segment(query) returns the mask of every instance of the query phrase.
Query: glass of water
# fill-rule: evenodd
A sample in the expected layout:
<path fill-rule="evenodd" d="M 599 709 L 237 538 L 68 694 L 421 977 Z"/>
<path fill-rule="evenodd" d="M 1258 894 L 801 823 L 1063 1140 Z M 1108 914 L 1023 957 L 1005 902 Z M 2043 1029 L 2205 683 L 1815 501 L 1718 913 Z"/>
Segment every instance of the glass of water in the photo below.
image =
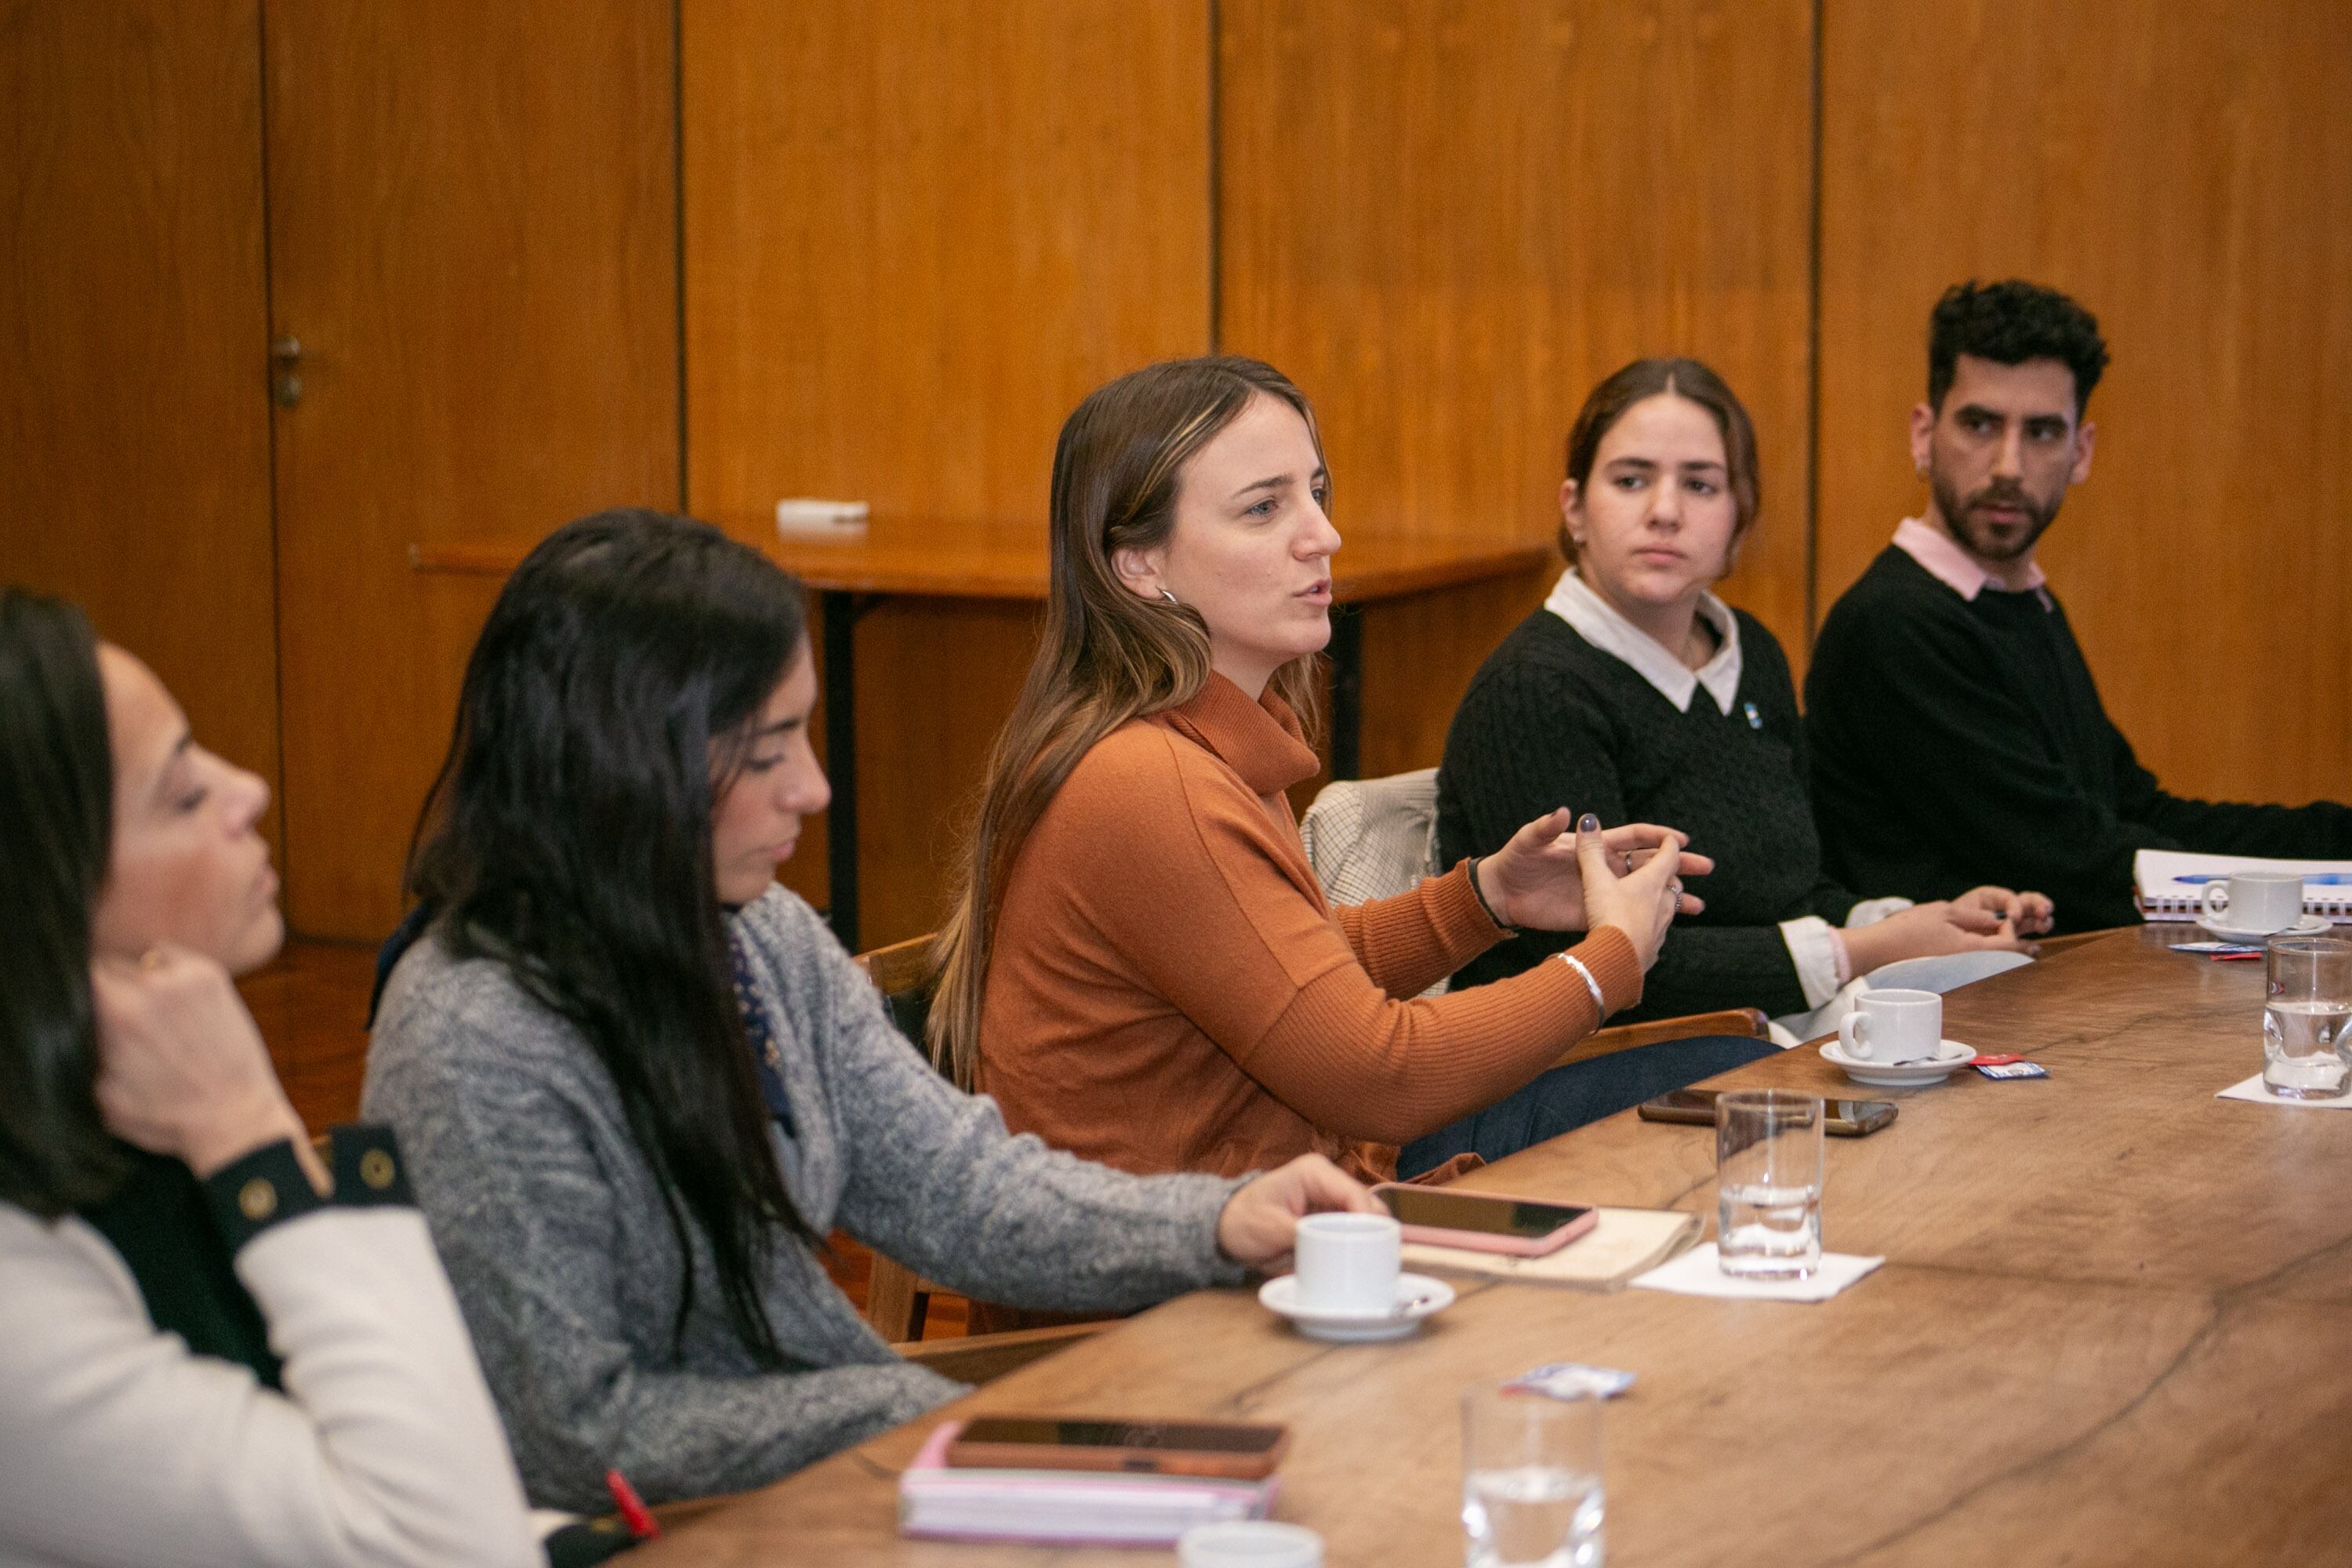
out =
<path fill-rule="evenodd" d="M 1564 1399 L 1531 1390 L 1476 1384 L 1464 1392 L 1464 1516 L 1467 1568 L 1600 1568 L 1603 1562 L 1601 1399 L 1591 1395 Z"/>
<path fill-rule="evenodd" d="M 1727 1275 L 1759 1279 L 1808 1278 L 1818 1268 L 1822 1253 L 1824 1107 L 1820 1097 L 1780 1089 L 1726 1091 L 1717 1098 L 1719 1265 Z"/>
<path fill-rule="evenodd" d="M 2267 947 L 2263 1082 L 2270 1093 L 2290 1099 L 2326 1099 L 2343 1094 L 2352 1078 L 2352 942 L 2332 938 L 2273 940 Z"/>

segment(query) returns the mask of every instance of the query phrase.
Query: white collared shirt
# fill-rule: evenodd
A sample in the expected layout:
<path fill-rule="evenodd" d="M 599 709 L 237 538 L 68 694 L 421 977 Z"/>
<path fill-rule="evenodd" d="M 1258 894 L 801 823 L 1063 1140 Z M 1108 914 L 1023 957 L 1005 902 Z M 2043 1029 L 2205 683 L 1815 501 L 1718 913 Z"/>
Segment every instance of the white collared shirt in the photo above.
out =
<path fill-rule="evenodd" d="M 1682 712 L 1688 712 L 1695 690 L 1703 685 L 1722 713 L 1730 713 L 1742 674 L 1742 659 L 1737 619 L 1727 605 L 1710 593 L 1701 595 L 1696 613 L 1717 633 L 1718 651 L 1695 672 L 1679 657 L 1624 617 L 1570 567 L 1557 583 L 1544 607 L 1560 618 L 1585 641 L 1627 664 Z"/>

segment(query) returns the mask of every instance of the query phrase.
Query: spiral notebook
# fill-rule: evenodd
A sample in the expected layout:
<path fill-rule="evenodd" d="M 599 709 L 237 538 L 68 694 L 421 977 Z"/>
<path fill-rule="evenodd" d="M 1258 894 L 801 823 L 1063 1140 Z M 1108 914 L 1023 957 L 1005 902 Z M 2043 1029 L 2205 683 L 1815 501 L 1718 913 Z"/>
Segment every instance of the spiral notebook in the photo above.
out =
<path fill-rule="evenodd" d="M 2142 849 L 2135 857 L 2135 899 L 2144 917 L 2150 921 L 2193 921 L 2200 912 L 2205 888 L 2240 870 L 2264 870 L 2299 873 L 2305 879 L 2305 910 L 2336 922 L 2352 922 L 2352 861 L 2298 860 Z"/>

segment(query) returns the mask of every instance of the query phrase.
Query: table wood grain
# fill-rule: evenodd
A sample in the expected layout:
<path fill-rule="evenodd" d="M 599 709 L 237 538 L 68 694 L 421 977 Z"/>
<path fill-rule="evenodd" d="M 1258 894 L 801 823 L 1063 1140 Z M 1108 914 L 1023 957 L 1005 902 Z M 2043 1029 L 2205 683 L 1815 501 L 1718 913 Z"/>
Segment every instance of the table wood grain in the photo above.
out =
<path fill-rule="evenodd" d="M 929 597 L 1043 601 L 1047 586 L 1046 535 L 1041 527 L 877 517 L 861 540 L 832 541 L 770 536 L 760 541 L 763 552 L 814 589 Z M 1366 603 L 1531 571 L 1553 559 L 1545 542 L 1388 539 L 1350 537 L 1333 559 L 1335 599 L 1341 603 Z M 520 545 L 488 542 L 411 545 L 410 566 L 422 573 L 504 576 L 526 553 Z"/>
<path fill-rule="evenodd" d="M 1996 1082 L 1965 1072 L 1932 1089 L 1858 1089 L 1806 1047 L 1715 1080 L 1898 1100 L 1898 1121 L 1871 1139 L 1829 1141 L 1824 1221 L 1832 1249 L 1885 1255 L 1886 1266 L 1832 1302 L 1812 1306 L 1475 1284 L 1412 1342 L 1334 1348 L 1300 1339 L 1239 1290 L 1194 1293 L 964 1399 L 939 1415 L 1015 1410 L 1286 1421 L 1296 1433 L 1277 1515 L 1321 1531 L 1333 1565 L 1458 1561 L 1459 1389 L 1563 1358 L 1632 1369 L 1641 1380 L 1607 1417 L 1608 1539 L 1612 1564 L 2342 1562 L 2352 1548 L 2352 1114 L 2217 1100 L 2214 1093 L 2260 1069 L 2261 967 L 2168 952 L 2179 926 L 2123 932 L 1949 995 L 1947 1034 L 1989 1051 L 2019 1051 L 2049 1067 L 2048 1079 Z M 636 1556 L 648 1568 L 678 1563 L 1138 1564 L 1155 1555 L 906 1542 L 894 1535 L 894 1479 L 938 1416 L 923 1418 L 691 1521 Z M 1638 1121 L 1628 1112 L 1496 1164 L 1464 1184 L 1584 1201 L 1712 1209 L 1712 1131 Z"/>

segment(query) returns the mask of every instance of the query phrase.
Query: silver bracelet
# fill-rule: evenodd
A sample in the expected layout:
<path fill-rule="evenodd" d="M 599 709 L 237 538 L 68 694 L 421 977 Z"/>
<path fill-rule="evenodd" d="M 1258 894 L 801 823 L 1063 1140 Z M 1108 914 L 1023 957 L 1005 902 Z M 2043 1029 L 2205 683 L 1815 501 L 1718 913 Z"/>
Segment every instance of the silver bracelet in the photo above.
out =
<path fill-rule="evenodd" d="M 1608 1011 L 1601 988 L 1591 972 L 1583 963 L 1570 952 L 1565 951 L 1558 955 L 1562 962 L 1572 969 L 1581 977 L 1591 994 L 1596 1009 L 1596 1017 L 1605 1017 Z"/>

